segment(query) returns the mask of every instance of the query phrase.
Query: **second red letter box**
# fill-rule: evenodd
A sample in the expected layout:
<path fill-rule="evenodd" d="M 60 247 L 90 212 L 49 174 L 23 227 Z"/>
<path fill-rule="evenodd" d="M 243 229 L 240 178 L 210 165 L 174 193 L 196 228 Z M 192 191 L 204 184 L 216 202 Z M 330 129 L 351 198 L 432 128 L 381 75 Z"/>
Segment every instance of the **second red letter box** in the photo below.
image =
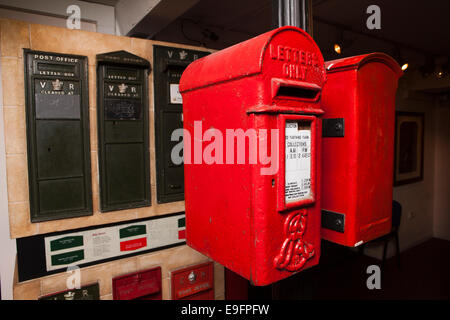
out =
<path fill-rule="evenodd" d="M 183 98 L 185 187 L 186 219 L 186 237 L 188 245 L 249 280 L 255 285 L 267 285 L 317 264 L 320 256 L 320 172 L 321 122 L 319 116 L 323 113 L 319 104 L 322 87 L 325 81 L 325 72 L 323 58 L 317 45 L 307 33 L 295 27 L 283 27 L 261 35 L 198 60 L 191 64 L 182 75 L 179 88 Z"/>
<path fill-rule="evenodd" d="M 323 160 L 322 191 L 322 238 L 346 246 L 356 246 L 388 233 L 391 227 L 393 181 L 395 106 L 395 97 L 398 80 L 402 72 L 396 61 L 387 55 L 380 53 L 369 54 L 326 62 L 327 74 L 327 82 L 323 89 L 322 104 L 324 111 L 322 149 Z"/>

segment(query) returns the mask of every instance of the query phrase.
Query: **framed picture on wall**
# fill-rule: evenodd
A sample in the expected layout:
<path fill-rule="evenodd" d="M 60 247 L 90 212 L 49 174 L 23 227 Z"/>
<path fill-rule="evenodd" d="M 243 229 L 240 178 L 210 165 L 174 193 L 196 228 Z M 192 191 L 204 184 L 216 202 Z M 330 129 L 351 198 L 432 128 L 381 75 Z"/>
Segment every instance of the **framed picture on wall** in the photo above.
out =
<path fill-rule="evenodd" d="M 394 186 L 417 182 L 423 180 L 424 143 L 424 113 L 418 113 L 397 111 L 396 114 L 395 143 L 394 182 Z"/>

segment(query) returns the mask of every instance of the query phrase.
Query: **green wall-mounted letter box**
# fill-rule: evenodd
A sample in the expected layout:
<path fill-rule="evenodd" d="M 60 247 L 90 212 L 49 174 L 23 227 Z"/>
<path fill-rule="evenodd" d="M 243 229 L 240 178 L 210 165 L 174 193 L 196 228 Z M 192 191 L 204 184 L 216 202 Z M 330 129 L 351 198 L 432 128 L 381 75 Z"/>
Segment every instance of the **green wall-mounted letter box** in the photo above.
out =
<path fill-rule="evenodd" d="M 101 210 L 106 211 L 126 209 L 147 206 L 151 205 L 150 190 L 149 130 L 148 91 L 148 78 L 150 67 L 149 61 L 125 51 L 118 51 L 97 55 L 97 91 L 99 150 L 99 166 L 100 180 Z"/>
<path fill-rule="evenodd" d="M 184 200 L 184 172 L 183 163 L 179 164 L 175 164 L 171 158 L 171 150 L 180 142 L 171 140 L 172 132 L 179 128 L 183 128 L 182 101 L 178 88 L 179 81 L 183 72 L 188 65 L 195 60 L 209 54 L 209 52 L 191 50 L 162 46 L 154 46 L 154 90 L 155 112 L 156 166 L 157 176 L 157 197 L 158 203 L 163 203 Z"/>
<path fill-rule="evenodd" d="M 35 222 L 90 215 L 92 214 L 89 120 L 87 57 L 55 53 L 35 51 L 24 49 L 27 129 L 27 138 L 31 221 Z"/>

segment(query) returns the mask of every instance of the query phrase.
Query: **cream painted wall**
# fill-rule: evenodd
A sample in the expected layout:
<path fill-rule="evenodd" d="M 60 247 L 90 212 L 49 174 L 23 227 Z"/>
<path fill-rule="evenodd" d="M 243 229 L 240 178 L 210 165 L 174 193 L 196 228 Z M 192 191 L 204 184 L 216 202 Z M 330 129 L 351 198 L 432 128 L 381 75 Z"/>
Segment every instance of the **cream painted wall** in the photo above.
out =
<path fill-rule="evenodd" d="M 1 299 L 6 300 L 13 299 L 13 277 L 15 264 L 16 248 L 15 240 L 10 238 L 9 223 L 7 190 L 6 171 L 6 158 L 4 132 L 3 103 L 3 96 L 2 81 L 0 81 L 0 269 L 1 291 Z M 2 70 L 1 63 L 0 65 L 0 80 Z"/>

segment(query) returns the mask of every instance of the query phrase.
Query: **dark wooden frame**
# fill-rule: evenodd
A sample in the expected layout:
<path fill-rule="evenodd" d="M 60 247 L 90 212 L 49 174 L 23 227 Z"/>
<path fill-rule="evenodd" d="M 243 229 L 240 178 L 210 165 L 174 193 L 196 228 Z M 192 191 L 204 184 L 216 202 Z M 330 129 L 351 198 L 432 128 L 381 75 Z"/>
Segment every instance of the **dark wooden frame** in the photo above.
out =
<path fill-rule="evenodd" d="M 423 180 L 424 170 L 424 136 L 425 114 L 423 113 L 411 112 L 397 111 L 395 121 L 395 137 L 394 160 L 394 174 L 393 172 L 394 180 L 394 186 L 398 186 L 416 182 Z M 420 123 L 421 127 L 416 138 L 416 141 L 421 141 L 421 144 L 416 152 L 420 152 L 420 156 L 419 175 L 416 177 L 407 179 L 399 180 L 397 175 L 399 168 L 397 161 L 397 152 L 400 147 L 399 144 L 399 140 L 398 131 L 400 123 L 402 117 L 411 117 L 415 118 L 416 122 Z"/>

